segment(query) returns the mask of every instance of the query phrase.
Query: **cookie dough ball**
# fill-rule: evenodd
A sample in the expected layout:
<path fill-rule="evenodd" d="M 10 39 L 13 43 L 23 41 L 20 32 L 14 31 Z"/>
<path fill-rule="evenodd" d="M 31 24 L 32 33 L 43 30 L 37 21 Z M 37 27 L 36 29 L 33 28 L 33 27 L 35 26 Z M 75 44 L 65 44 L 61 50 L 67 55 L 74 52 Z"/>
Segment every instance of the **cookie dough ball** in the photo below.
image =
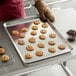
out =
<path fill-rule="evenodd" d="M 43 56 L 44 52 L 40 50 L 38 51 L 36 51 L 36 56 Z"/>
<path fill-rule="evenodd" d="M 35 21 L 34 22 L 35 26 L 36 25 L 40 24 L 40 22 L 41 21 L 37 20 Z"/>
<path fill-rule="evenodd" d="M 52 38 L 56 38 L 56 34 L 49 34 L 49 37 Z"/>
<path fill-rule="evenodd" d="M 24 45 L 25 44 L 24 40 L 18 40 L 18 44 L 20 45 Z"/>
<path fill-rule="evenodd" d="M 38 30 L 38 26 L 32 26 L 32 30 Z"/>
<path fill-rule="evenodd" d="M 30 59 L 34 56 L 30 53 L 26 53 L 25 56 L 26 59 Z"/>
<path fill-rule="evenodd" d="M 20 39 L 21 38 L 25 38 L 25 34 L 19 34 Z"/>
<path fill-rule="evenodd" d="M 18 30 L 13 30 L 12 33 L 12 35 L 18 35 L 19 34 Z"/>
<path fill-rule="evenodd" d="M 41 40 L 45 40 L 46 38 L 46 36 L 45 35 L 40 35 L 39 37 Z"/>
<path fill-rule="evenodd" d="M 39 43 L 38 46 L 40 48 L 44 48 L 46 46 L 42 43 Z"/>
<path fill-rule="evenodd" d="M 52 47 L 51 46 L 48 50 L 49 52 L 54 53 L 56 52 L 56 49 Z"/>
<path fill-rule="evenodd" d="M 28 30 L 28 28 L 24 27 L 22 28 L 21 29 L 22 32 L 27 32 Z"/>
<path fill-rule="evenodd" d="M 37 40 L 33 37 L 32 37 L 27 40 L 31 43 L 35 43 L 36 41 Z"/>
<path fill-rule="evenodd" d="M 51 45 L 55 45 L 56 44 L 55 41 L 49 41 L 48 44 Z"/>
<path fill-rule="evenodd" d="M 4 55 L 1 57 L 1 61 L 4 62 L 8 61 L 9 60 L 9 56 L 8 55 Z"/>
<path fill-rule="evenodd" d="M 5 49 L 4 48 L 0 48 L 0 54 L 4 54 L 5 53 Z"/>
<path fill-rule="evenodd" d="M 37 35 L 37 32 L 35 31 L 33 31 L 32 30 L 31 35 Z"/>
<path fill-rule="evenodd" d="M 42 24 L 43 29 L 44 28 L 48 28 L 48 26 L 45 22 L 44 24 Z"/>
<path fill-rule="evenodd" d="M 33 51 L 34 49 L 35 48 L 31 45 L 27 45 L 29 46 L 26 46 L 26 49 L 29 51 Z"/>
<path fill-rule="evenodd" d="M 46 34 L 46 31 L 47 30 L 43 29 L 40 31 L 42 34 Z"/>
<path fill-rule="evenodd" d="M 62 44 L 57 47 L 61 50 L 63 50 L 67 47 L 63 44 Z"/>

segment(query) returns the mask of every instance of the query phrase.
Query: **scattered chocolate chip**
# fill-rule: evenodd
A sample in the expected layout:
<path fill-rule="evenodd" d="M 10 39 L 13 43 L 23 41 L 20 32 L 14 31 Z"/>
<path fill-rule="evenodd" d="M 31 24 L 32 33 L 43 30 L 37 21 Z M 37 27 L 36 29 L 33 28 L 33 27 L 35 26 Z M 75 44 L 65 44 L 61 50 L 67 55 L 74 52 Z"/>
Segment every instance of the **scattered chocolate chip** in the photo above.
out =
<path fill-rule="evenodd" d="M 70 36 L 71 36 L 75 37 L 76 35 L 76 31 L 74 30 L 70 30 L 66 33 Z"/>
<path fill-rule="evenodd" d="M 67 40 L 70 42 L 74 42 L 75 40 L 75 38 L 68 38 Z"/>

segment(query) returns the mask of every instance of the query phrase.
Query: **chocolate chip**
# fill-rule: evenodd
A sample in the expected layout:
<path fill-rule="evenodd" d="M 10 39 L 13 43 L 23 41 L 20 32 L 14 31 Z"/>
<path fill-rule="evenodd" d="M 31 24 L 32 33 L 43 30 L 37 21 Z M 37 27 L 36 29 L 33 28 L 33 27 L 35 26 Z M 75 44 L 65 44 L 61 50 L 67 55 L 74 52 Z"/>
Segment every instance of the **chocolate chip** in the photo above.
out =
<path fill-rule="evenodd" d="M 74 42 L 75 40 L 75 38 L 68 38 L 67 40 L 70 42 Z"/>
<path fill-rule="evenodd" d="M 66 33 L 70 36 L 71 36 L 75 37 L 76 35 L 76 31 L 74 30 L 70 30 Z"/>

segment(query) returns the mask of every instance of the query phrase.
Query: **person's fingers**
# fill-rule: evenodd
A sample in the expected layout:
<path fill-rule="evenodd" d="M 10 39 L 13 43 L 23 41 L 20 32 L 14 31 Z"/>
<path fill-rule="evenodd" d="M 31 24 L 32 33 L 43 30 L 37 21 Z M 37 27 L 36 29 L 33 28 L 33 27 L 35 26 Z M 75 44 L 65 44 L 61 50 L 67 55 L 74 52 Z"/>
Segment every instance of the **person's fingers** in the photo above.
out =
<path fill-rule="evenodd" d="M 39 13 L 41 21 L 46 22 L 47 20 L 47 18 L 46 18 L 44 13 L 40 13 L 40 15 Z"/>
<path fill-rule="evenodd" d="M 55 21 L 55 18 L 53 14 L 50 10 L 49 10 L 45 12 L 45 17 L 49 19 L 52 23 L 53 22 Z"/>

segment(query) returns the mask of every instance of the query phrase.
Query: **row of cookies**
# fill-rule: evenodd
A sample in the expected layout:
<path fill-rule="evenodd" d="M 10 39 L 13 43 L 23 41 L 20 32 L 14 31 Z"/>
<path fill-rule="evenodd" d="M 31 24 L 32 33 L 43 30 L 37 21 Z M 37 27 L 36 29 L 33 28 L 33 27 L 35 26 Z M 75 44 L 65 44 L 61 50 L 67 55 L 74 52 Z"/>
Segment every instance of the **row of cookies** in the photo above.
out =
<path fill-rule="evenodd" d="M 43 56 L 45 52 L 41 51 L 43 50 L 39 50 L 35 52 L 35 55 L 41 57 L 39 56 Z M 33 56 L 33 54 L 31 53 L 26 53 L 25 56 L 26 59 L 31 59 Z M 49 50 L 48 51 L 51 53 L 55 53 L 56 52 L 56 48 L 51 47 L 47 49 Z M 34 47 L 30 45 L 25 48 L 29 51 L 33 51 L 34 49 Z M 59 45 L 58 47 L 60 50 L 64 50 L 66 46 L 64 45 Z M 45 47 L 41 45 L 40 47 L 42 48 Z"/>
<path fill-rule="evenodd" d="M 0 46 L 0 60 L 3 62 L 5 62 L 9 60 L 9 56 L 4 54 L 6 53 L 6 52 L 4 48 Z"/>

